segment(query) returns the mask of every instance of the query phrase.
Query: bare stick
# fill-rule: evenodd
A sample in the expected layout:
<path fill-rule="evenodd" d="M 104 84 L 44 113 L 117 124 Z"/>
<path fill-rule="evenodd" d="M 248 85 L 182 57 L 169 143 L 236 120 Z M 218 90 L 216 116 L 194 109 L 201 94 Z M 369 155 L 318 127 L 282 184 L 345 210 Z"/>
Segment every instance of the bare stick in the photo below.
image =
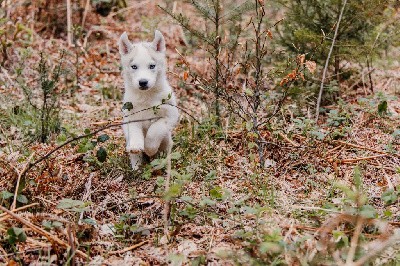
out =
<path fill-rule="evenodd" d="M 357 220 L 357 221 L 355 229 L 351 242 L 349 251 L 347 255 L 346 264 L 344 265 L 353 265 L 353 262 L 360 235 L 360 234 L 362 230 L 363 222 L 364 222 L 362 217 L 358 215 Z"/>
<path fill-rule="evenodd" d="M 0 210 L 6 213 L 13 218 L 17 220 L 26 226 L 30 228 L 35 232 L 46 237 L 50 242 L 56 243 L 68 249 L 72 248 L 71 247 L 71 246 L 59 238 L 53 235 L 39 227 L 38 227 L 30 222 L 11 211 L 7 209 L 0 205 Z M 79 250 L 76 250 L 76 253 L 80 256 L 84 258 L 89 258 L 85 253 Z"/>
<path fill-rule="evenodd" d="M 26 205 L 19 208 L 14 209 L 13 212 L 21 211 L 34 206 L 39 205 L 39 203 L 31 203 L 33 204 Z M 1 222 L 5 220 L 9 218 L 7 217 L 9 217 L 7 213 L 3 213 L 1 214 L 0 215 L 0 222 Z"/>
<path fill-rule="evenodd" d="M 386 154 L 382 154 L 380 155 L 370 156 L 366 157 L 362 157 L 351 159 L 346 159 L 340 160 L 340 163 L 351 163 L 360 161 L 364 160 L 368 160 L 384 157 L 388 155 Z"/>
<path fill-rule="evenodd" d="M 6 265 L 11 265 L 7 262 L 9 262 L 8 257 L 7 259 L 8 255 L 4 249 L 0 246 L 0 251 L 4 254 L 2 256 L 4 259 L 6 263 Z"/>
<path fill-rule="evenodd" d="M 17 171 L 19 172 L 18 175 L 17 182 L 15 190 L 13 202 L 10 209 L 12 210 L 10 211 L 14 211 L 14 210 L 16 206 L 17 196 L 19 188 L 20 182 L 20 181 L 22 174 L 29 165 L 31 160 L 35 153 L 34 151 L 29 157 L 21 172 Z"/>
<path fill-rule="evenodd" d="M 345 142 L 344 141 L 336 140 L 334 142 L 342 144 L 348 146 L 361 149 L 367 150 L 382 154 L 389 154 L 383 151 L 378 150 L 364 146 L 359 145 Z"/>
<path fill-rule="evenodd" d="M 317 101 L 316 110 L 316 116 L 315 120 L 318 121 L 320 104 L 321 102 L 324 84 L 326 76 L 326 73 L 328 68 L 329 62 L 337 36 L 340 23 L 341 20 L 344 12 L 345 7 L 347 3 L 347 0 L 343 0 L 343 4 L 342 7 L 336 26 L 334 35 L 330 49 L 325 65 L 321 82 L 320 89 Z"/>
<path fill-rule="evenodd" d="M 297 143 L 289 139 L 286 135 L 281 132 L 278 132 L 278 135 L 283 138 L 283 139 L 289 143 L 293 146 L 295 147 L 299 147 L 300 145 Z"/>
<path fill-rule="evenodd" d="M 83 15 L 81 27 L 82 27 L 82 31 L 84 29 L 85 19 L 86 21 L 87 14 L 90 8 L 90 0 L 87 0 L 85 5 L 85 9 Z"/>
<path fill-rule="evenodd" d="M 362 83 L 362 77 L 360 78 L 349 87 L 349 90 L 351 90 L 357 86 L 361 81 Z M 375 69 L 373 68 L 369 70 L 366 74 L 370 75 L 374 70 L 375 72 Z"/>
<path fill-rule="evenodd" d="M 148 241 L 148 240 L 141 242 L 137 244 L 131 246 L 123 249 L 122 250 L 112 251 L 107 254 L 116 254 L 125 253 L 125 252 L 133 250 L 149 242 Z"/>
<path fill-rule="evenodd" d="M 71 10 L 71 0 L 66 0 L 67 10 L 67 41 L 69 46 L 71 47 L 72 45 L 72 22 L 71 15 L 72 17 Z"/>
<path fill-rule="evenodd" d="M 171 142 L 168 148 L 167 163 L 167 169 L 165 185 L 165 192 L 166 194 L 169 189 L 170 185 L 171 169 L 171 159 L 172 145 Z M 165 204 L 163 216 L 164 224 L 164 234 L 168 239 L 169 234 L 168 229 L 168 225 L 170 210 L 170 200 L 168 199 L 166 199 Z"/>
<path fill-rule="evenodd" d="M 372 258 L 377 255 L 388 247 L 394 244 L 399 241 L 400 241 L 400 236 L 399 234 L 395 234 L 395 235 L 391 237 L 384 242 L 382 242 L 374 246 L 375 248 L 367 253 L 357 261 L 352 264 L 352 266 L 360 266 L 365 265 L 367 261 L 368 261 Z"/>
<path fill-rule="evenodd" d="M 108 16 L 110 18 L 114 16 L 128 11 L 133 9 L 137 9 L 143 6 L 148 6 L 150 4 L 149 0 L 148 0 L 138 3 L 136 2 L 130 6 L 126 7 L 115 12 L 110 13 Z"/>
<path fill-rule="evenodd" d="M 68 261 L 71 263 L 65 263 L 70 265 L 72 266 L 75 266 L 75 262 L 73 259 L 73 258 L 75 254 L 77 249 L 75 247 L 74 239 L 72 229 L 73 231 L 71 224 L 68 224 L 67 226 L 67 230 L 68 244 L 69 244 L 71 248 L 68 251 Z"/>
<path fill-rule="evenodd" d="M 371 61 L 371 65 L 369 59 L 367 56 L 367 61 L 368 73 L 370 84 L 371 93 L 372 92 L 374 92 L 373 82 L 371 73 L 373 72 L 370 70 L 372 67 L 372 63 Z"/>
<path fill-rule="evenodd" d="M 340 251 L 338 250 L 336 250 L 332 255 L 335 261 L 338 266 L 343 266 L 345 265 L 341 258 L 340 257 Z"/>

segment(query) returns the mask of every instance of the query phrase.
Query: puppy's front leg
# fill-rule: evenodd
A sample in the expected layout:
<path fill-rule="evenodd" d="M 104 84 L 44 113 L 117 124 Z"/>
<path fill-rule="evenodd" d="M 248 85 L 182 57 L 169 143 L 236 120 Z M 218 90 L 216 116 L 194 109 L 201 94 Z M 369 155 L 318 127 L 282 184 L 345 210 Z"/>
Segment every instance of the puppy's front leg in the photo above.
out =
<path fill-rule="evenodd" d="M 142 162 L 142 155 L 144 148 L 144 138 L 143 131 L 142 127 L 140 123 L 134 123 L 130 124 L 124 125 L 124 131 L 126 139 L 126 143 L 127 143 L 126 149 L 130 156 L 131 165 L 134 170 L 138 169 Z"/>
<path fill-rule="evenodd" d="M 141 124 L 137 123 L 131 123 L 133 124 L 128 124 L 124 129 L 126 140 L 126 145 L 127 143 L 126 149 L 128 153 L 134 154 L 138 154 L 144 151 L 144 139 L 143 130 Z"/>
<path fill-rule="evenodd" d="M 167 137 L 170 135 L 171 128 L 170 127 L 167 120 L 165 119 L 159 119 L 159 120 L 152 124 L 149 128 L 146 135 L 145 140 L 145 148 L 144 150 L 147 155 L 151 157 L 152 156 L 156 154 L 160 147 L 161 142 Z"/>

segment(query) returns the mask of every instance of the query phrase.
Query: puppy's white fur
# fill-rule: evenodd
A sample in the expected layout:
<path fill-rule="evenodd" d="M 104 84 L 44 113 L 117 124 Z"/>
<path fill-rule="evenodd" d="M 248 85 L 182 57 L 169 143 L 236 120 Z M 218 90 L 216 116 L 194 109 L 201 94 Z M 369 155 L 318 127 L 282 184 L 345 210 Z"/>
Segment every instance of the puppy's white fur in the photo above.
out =
<path fill-rule="evenodd" d="M 178 122 L 179 114 L 176 106 L 176 99 L 171 87 L 168 82 L 166 75 L 165 41 L 163 35 L 156 29 L 154 41 L 150 42 L 131 43 L 128 38 L 125 32 L 121 35 L 119 42 L 119 49 L 121 57 L 122 71 L 122 75 L 124 80 L 125 90 L 123 101 L 132 103 L 133 110 L 124 110 L 124 122 L 128 122 L 134 120 L 148 119 L 154 117 L 161 117 L 158 119 L 124 124 L 123 128 L 126 140 L 126 149 L 129 154 L 131 163 L 133 169 L 137 169 L 142 163 L 143 152 L 151 157 L 160 151 L 166 151 L 172 143 L 171 132 Z M 153 110 L 155 106 L 159 107 Z"/>

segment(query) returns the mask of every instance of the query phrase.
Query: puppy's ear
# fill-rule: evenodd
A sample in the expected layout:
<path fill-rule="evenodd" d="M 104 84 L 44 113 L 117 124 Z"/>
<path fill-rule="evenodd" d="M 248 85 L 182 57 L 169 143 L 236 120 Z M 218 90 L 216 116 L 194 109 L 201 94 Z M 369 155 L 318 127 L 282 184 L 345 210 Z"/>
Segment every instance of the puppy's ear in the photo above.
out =
<path fill-rule="evenodd" d="M 124 32 L 121 36 L 118 43 L 119 45 L 119 51 L 121 55 L 125 55 L 129 53 L 130 53 L 131 49 L 132 51 L 133 46 L 129 40 L 126 32 Z"/>
<path fill-rule="evenodd" d="M 156 29 L 154 39 L 152 43 L 154 49 L 158 52 L 164 53 L 166 49 L 165 41 L 163 36 L 161 32 L 157 30 Z"/>

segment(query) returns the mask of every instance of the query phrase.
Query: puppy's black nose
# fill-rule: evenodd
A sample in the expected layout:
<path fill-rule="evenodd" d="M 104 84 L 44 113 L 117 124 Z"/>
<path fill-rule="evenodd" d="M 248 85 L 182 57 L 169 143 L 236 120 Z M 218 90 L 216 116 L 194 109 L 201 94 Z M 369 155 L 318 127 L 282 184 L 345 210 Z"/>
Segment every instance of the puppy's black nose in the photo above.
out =
<path fill-rule="evenodd" d="M 139 85 L 141 89 L 146 89 L 148 86 L 148 80 L 144 79 L 140 79 L 142 80 L 139 80 Z"/>

